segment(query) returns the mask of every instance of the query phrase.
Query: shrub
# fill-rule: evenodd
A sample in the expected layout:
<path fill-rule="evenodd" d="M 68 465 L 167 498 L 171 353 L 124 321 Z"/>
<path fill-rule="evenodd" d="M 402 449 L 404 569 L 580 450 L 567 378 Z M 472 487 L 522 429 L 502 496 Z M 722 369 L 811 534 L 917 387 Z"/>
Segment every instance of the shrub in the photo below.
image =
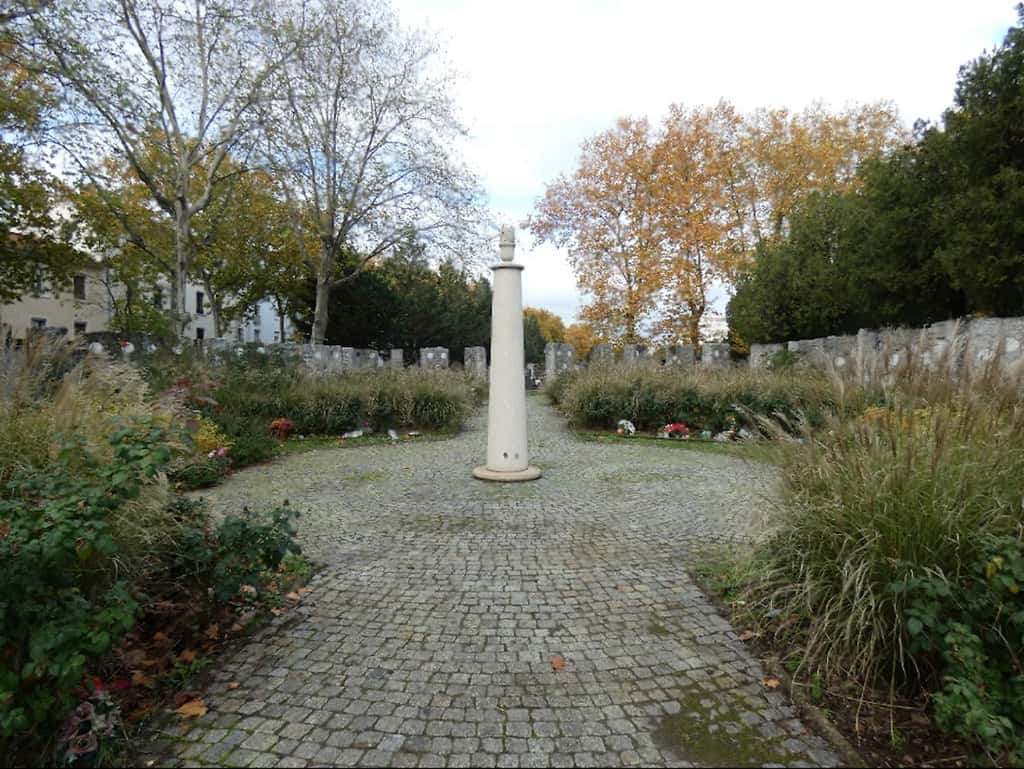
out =
<path fill-rule="evenodd" d="M 168 478 L 179 490 L 186 491 L 208 488 L 217 484 L 226 473 L 231 463 L 227 458 L 200 456 L 184 460 L 171 468 Z"/>
<path fill-rule="evenodd" d="M 794 421 L 800 414 L 816 424 L 836 408 L 847 408 L 826 375 L 813 372 L 778 372 L 737 368 L 716 370 L 663 368 L 638 368 L 602 367 L 557 379 L 549 386 L 572 424 L 582 427 L 611 428 L 621 419 L 628 419 L 639 429 L 653 431 L 668 423 L 682 422 L 696 430 L 722 431 L 738 421 L 753 422 L 757 416 Z"/>
<path fill-rule="evenodd" d="M 138 604 L 123 573 L 114 566 L 119 547 L 110 520 L 120 507 L 137 498 L 172 456 L 162 428 L 142 420 L 120 427 L 110 438 L 112 458 L 101 464 L 78 440 L 67 444 L 51 465 L 19 474 L 8 484 L 8 498 L 0 502 L 0 584 L 5 585 L 0 600 L 0 739 L 7 739 L 50 722 L 65 712 L 89 660 L 108 651 L 119 635 L 131 628 Z"/>
<path fill-rule="evenodd" d="M 771 633 L 800 649 L 804 668 L 834 681 L 851 679 L 913 693 L 946 682 L 936 701 L 937 718 L 948 727 L 961 718 L 980 739 L 1001 739 L 993 713 L 1019 724 L 1019 698 L 990 690 L 988 705 L 962 684 L 969 678 L 980 686 L 988 676 L 1003 676 L 1006 687 L 1018 687 L 1004 663 L 1011 644 L 1020 650 L 1019 601 L 1012 587 L 1024 536 L 1024 393 L 1018 380 L 1006 380 L 993 369 L 953 381 L 945 368 L 926 369 L 913 363 L 874 388 L 884 393 L 885 407 L 872 407 L 852 419 L 829 418 L 821 430 L 804 429 L 805 443 L 793 447 L 784 469 L 784 508 L 776 530 L 756 549 L 754 570 L 760 575 L 744 597 Z M 932 615 L 928 607 L 941 595 L 944 605 Z M 997 557 L 1003 559 L 991 575 L 986 574 Z M 1019 655 L 1014 662 L 1017 677 L 1021 673 Z M 999 632 L 1010 642 L 1000 647 Z"/>
<path fill-rule="evenodd" d="M 286 556 L 301 554 L 301 549 L 296 541 L 294 520 L 298 514 L 286 503 L 268 512 L 254 512 L 246 508 L 237 516 L 228 516 L 221 521 L 215 534 L 216 552 L 213 580 L 216 598 L 223 603 L 238 595 L 245 585 L 258 592 L 262 590 L 268 576 L 278 570 Z"/>
<path fill-rule="evenodd" d="M 894 593 L 906 595 L 905 620 L 910 642 L 910 651 L 923 675 L 929 675 L 939 690 L 934 699 L 937 725 L 963 738 L 978 741 L 993 759 L 1005 755 L 1010 766 L 1024 764 L 1024 664 L 1019 656 L 1024 648 L 1024 540 L 1020 537 L 989 538 L 980 558 L 954 580 L 936 572 L 889 586 Z"/>
<path fill-rule="evenodd" d="M 547 379 L 544 386 L 544 391 L 550 402 L 556 406 L 560 406 L 564 399 L 567 389 L 575 382 L 579 375 L 576 370 L 565 369 L 552 378 Z"/>

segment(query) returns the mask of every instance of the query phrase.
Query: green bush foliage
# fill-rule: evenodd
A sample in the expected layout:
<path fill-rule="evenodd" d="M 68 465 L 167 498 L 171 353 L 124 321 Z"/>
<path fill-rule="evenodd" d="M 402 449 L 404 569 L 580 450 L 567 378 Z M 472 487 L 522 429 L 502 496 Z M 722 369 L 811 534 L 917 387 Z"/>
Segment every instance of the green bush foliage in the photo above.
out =
<path fill-rule="evenodd" d="M 683 422 L 692 430 L 722 431 L 739 422 L 752 422 L 756 416 L 795 421 L 800 414 L 816 425 L 839 404 L 833 385 L 825 375 L 812 372 L 781 372 L 742 368 L 715 370 L 691 369 L 602 367 L 579 373 L 561 374 L 548 386 L 547 391 L 576 427 L 613 428 L 620 419 L 628 419 L 640 430 L 656 430 L 666 424 Z"/>
<path fill-rule="evenodd" d="M 302 573 L 304 563 L 295 540 L 294 512 L 287 508 L 227 517 L 215 527 L 199 504 L 171 496 L 165 473 L 188 448 L 175 404 L 151 401 L 147 389 L 129 368 L 94 358 L 64 372 L 58 381 L 38 376 L 25 359 L 0 369 L 0 424 L 6 428 L 35 418 L 47 427 L 42 451 L 5 465 L 0 476 L 0 683 L 0 756 L 22 756 L 28 747 L 40 745 L 67 712 L 84 677 L 133 625 L 151 595 L 180 595 L 183 588 L 216 604 L 235 599 L 244 584 L 257 594 L 288 556 L 291 573 Z"/>
<path fill-rule="evenodd" d="M 110 520 L 119 507 L 138 497 L 146 485 L 168 462 L 171 452 L 164 429 L 147 421 L 126 424 L 111 435 L 112 460 L 103 464 L 83 449 L 81 441 L 69 441 L 52 464 L 18 474 L 9 482 L 0 503 L 0 583 L 4 586 L 0 600 L 0 740 L 6 740 L 54 721 L 65 712 L 89 662 L 108 651 L 119 635 L 131 628 L 139 604 L 130 584 L 115 567 L 118 546 Z"/>
<path fill-rule="evenodd" d="M 1024 541 L 1019 537 L 988 538 L 981 557 L 964 573 L 953 579 L 934 573 L 889 586 L 895 593 L 906 593 L 906 624 L 910 641 L 910 652 L 923 672 L 939 684 L 934 700 L 938 726 L 968 740 L 977 739 L 992 759 L 1005 758 L 1008 765 L 1024 765 L 1024 665 L 1020 657 L 1024 649 Z"/>

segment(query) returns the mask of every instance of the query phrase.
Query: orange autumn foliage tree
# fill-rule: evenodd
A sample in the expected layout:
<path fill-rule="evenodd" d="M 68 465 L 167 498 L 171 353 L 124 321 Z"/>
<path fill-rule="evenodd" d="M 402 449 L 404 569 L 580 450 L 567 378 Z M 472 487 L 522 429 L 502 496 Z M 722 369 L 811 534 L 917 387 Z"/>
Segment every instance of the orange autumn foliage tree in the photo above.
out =
<path fill-rule="evenodd" d="M 708 307 L 708 291 L 715 283 L 730 283 L 749 268 L 759 245 L 785 234 L 793 207 L 809 192 L 847 188 L 856 182 L 855 171 L 860 161 L 898 146 L 907 139 L 895 109 L 885 102 L 850 107 L 834 114 L 818 103 L 797 114 L 786 109 L 760 110 L 745 116 L 724 100 L 713 107 L 687 109 L 674 104 L 657 131 L 644 119 L 619 119 L 615 127 L 584 142 L 577 171 L 551 182 L 526 225 L 540 240 L 566 247 L 579 287 L 592 298 L 580 313 L 597 334 L 613 342 L 639 342 L 647 336 L 667 344 L 683 340 L 699 345 L 699 324 Z"/>
<path fill-rule="evenodd" d="M 561 176 L 548 186 L 545 195 L 525 224 L 539 240 L 568 248 L 568 256 L 579 287 L 593 297 L 581 313 L 603 336 L 628 342 L 642 341 L 641 326 L 654 309 L 661 284 L 661 236 L 656 219 L 656 199 L 650 182 L 656 170 L 650 127 L 646 120 L 619 119 L 615 127 L 584 142 L 579 167 L 571 176 Z"/>
<path fill-rule="evenodd" d="M 662 279 L 660 313 L 653 327 L 655 337 L 668 345 L 682 339 L 696 346 L 700 343 L 699 324 L 708 307 L 708 293 L 715 280 L 726 280 L 737 272 L 744 258 L 736 221 L 729 214 L 727 192 L 729 180 L 739 159 L 737 146 L 730 141 L 742 119 L 730 105 L 723 102 L 712 108 L 687 109 L 674 104 L 665 119 L 656 149 L 659 160 L 659 171 L 653 182 L 657 201 L 657 217 L 663 238 Z"/>
<path fill-rule="evenodd" d="M 787 108 L 757 109 L 734 128 L 731 140 L 738 153 L 730 184 L 731 215 L 745 236 L 748 257 L 752 255 L 758 244 L 778 238 L 786 232 L 790 215 L 800 198 L 810 192 L 848 189 L 857 182 L 856 169 L 863 160 L 894 149 L 910 139 L 894 105 L 886 102 L 849 106 L 837 113 L 830 112 L 824 104 L 818 101 L 801 112 L 792 112 Z"/>
<path fill-rule="evenodd" d="M 548 310 L 541 308 L 536 308 L 528 306 L 524 308 L 524 316 L 536 318 L 541 334 L 546 342 L 564 342 L 566 330 L 564 323 L 559 316 Z"/>
<path fill-rule="evenodd" d="M 573 323 L 568 326 L 565 331 L 565 342 L 569 344 L 573 345 L 576 359 L 582 361 L 587 359 L 593 347 L 597 344 L 603 341 L 589 324 L 583 323 Z"/>

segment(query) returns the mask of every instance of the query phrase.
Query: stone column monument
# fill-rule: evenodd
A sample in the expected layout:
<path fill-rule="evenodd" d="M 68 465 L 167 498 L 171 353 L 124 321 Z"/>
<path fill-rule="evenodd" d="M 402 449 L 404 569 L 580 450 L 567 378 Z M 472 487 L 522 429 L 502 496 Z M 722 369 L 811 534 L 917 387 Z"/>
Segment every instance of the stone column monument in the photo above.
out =
<path fill-rule="evenodd" d="M 492 266 L 493 274 L 491 361 L 488 412 L 488 434 L 486 464 L 473 469 L 474 478 L 492 481 L 524 481 L 540 478 L 540 469 L 529 465 L 527 438 L 522 297 L 522 265 L 513 262 L 515 245 L 514 230 L 511 226 L 503 226 L 499 245 L 501 262 Z"/>

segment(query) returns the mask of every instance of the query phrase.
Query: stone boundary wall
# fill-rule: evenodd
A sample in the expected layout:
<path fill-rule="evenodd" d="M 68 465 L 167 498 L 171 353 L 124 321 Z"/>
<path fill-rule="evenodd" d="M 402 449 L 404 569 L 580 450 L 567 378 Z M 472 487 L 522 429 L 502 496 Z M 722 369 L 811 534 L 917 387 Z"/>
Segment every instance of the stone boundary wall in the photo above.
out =
<path fill-rule="evenodd" d="M 901 365 L 913 356 L 929 367 L 942 362 L 954 374 L 966 367 L 973 369 L 986 364 L 999 354 L 1001 365 L 1008 366 L 1024 360 L 1024 317 L 1010 318 L 978 318 L 942 321 L 919 329 L 896 328 L 884 329 L 860 329 L 857 334 L 766 344 L 751 344 L 750 365 L 756 368 L 766 366 L 773 355 L 785 349 L 799 356 L 798 364 L 840 370 L 852 369 L 863 375 L 888 371 Z"/>

